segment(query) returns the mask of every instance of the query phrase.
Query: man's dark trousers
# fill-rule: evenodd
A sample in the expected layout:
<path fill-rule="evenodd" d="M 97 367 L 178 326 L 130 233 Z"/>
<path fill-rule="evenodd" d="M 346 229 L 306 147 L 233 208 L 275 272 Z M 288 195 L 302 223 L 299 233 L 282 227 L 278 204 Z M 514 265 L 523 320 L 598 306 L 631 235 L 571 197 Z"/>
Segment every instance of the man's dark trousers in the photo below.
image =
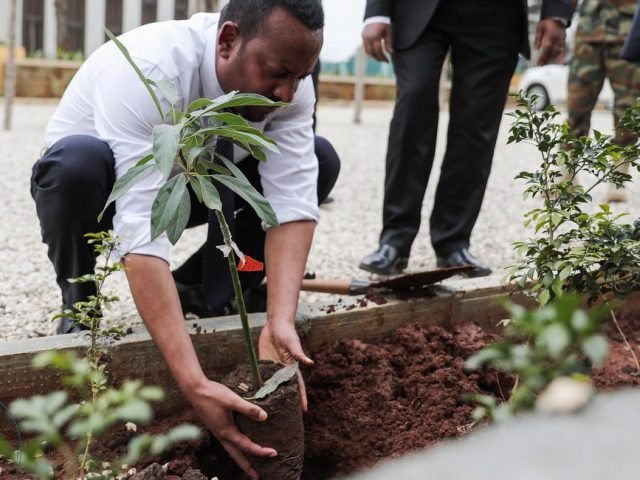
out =
<path fill-rule="evenodd" d="M 71 308 L 75 302 L 84 300 L 90 295 L 95 294 L 93 283 L 69 283 L 68 279 L 94 272 L 96 257 L 83 234 L 111 229 L 115 209 L 113 205 L 108 208 L 101 222 L 97 223 L 97 216 L 104 206 L 115 181 L 114 162 L 113 154 L 106 143 L 94 137 L 83 135 L 73 135 L 62 139 L 52 146 L 34 166 L 32 172 L 31 189 L 40 223 L 43 241 L 48 247 L 48 255 L 54 266 L 57 282 L 61 290 L 63 307 Z M 263 257 L 264 235 L 258 216 L 245 205 L 243 200 L 236 196 L 236 209 L 241 209 L 236 219 L 236 242 L 243 251 L 260 261 Z M 318 196 L 320 201 L 325 199 L 335 184 L 340 168 L 339 158 L 330 143 L 322 137 L 316 137 L 315 147 L 319 163 Z M 257 160 L 248 157 L 238 164 L 256 188 L 261 191 Z M 207 223 L 208 211 L 192 196 L 192 211 L 188 228 Z"/>
<path fill-rule="evenodd" d="M 380 243 L 395 246 L 402 256 L 409 256 L 411 246 L 420 227 L 422 203 L 433 163 L 439 114 L 439 79 L 446 54 L 450 47 L 453 72 L 447 145 L 430 221 L 432 243 L 438 256 L 446 256 L 459 249 L 468 247 L 471 233 L 479 213 L 491 167 L 495 144 L 512 74 L 515 68 L 522 40 L 525 14 L 522 3 L 514 0 L 441 0 L 426 28 L 414 43 L 393 53 L 393 61 L 397 78 L 398 95 L 390 130 L 386 166 L 383 224 Z"/>

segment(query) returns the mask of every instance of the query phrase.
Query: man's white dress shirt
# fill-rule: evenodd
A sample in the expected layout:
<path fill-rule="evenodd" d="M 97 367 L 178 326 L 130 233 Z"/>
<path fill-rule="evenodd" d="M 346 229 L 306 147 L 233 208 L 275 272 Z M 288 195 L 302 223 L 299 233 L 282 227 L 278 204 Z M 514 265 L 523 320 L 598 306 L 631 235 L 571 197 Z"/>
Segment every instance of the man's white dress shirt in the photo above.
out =
<path fill-rule="evenodd" d="M 113 43 L 109 42 L 98 49 L 86 60 L 71 82 L 46 129 L 45 144 L 47 148 L 64 137 L 76 134 L 90 135 L 105 141 L 113 150 L 117 179 L 152 150 L 151 134 L 153 126 L 163 122 L 148 92 L 122 54 Z M 267 152 L 267 162 L 259 165 L 264 196 L 270 202 L 280 223 L 302 220 L 318 220 L 317 189 L 318 162 L 315 156 L 312 119 L 315 97 L 311 78 L 306 78 L 300 83 L 291 105 L 277 110 L 262 122 L 252 124 L 277 142 L 280 153 Z M 216 38 L 219 15 L 201 13 L 183 21 L 170 21 L 145 25 L 122 35 L 120 39 L 146 77 L 156 81 L 168 78 L 177 86 L 179 97 L 177 108 L 184 110 L 194 99 L 202 97 L 213 99 L 224 94 L 218 82 L 215 67 Z M 153 255 L 169 261 L 171 246 L 165 234 L 150 241 L 150 219 L 152 203 L 165 180 L 159 171 L 153 171 L 116 202 L 114 232 L 121 239 L 120 254 L 133 253 Z M 234 150 L 236 162 L 249 155 L 237 145 Z M 164 113 L 170 109 L 170 104 L 158 93 Z"/>

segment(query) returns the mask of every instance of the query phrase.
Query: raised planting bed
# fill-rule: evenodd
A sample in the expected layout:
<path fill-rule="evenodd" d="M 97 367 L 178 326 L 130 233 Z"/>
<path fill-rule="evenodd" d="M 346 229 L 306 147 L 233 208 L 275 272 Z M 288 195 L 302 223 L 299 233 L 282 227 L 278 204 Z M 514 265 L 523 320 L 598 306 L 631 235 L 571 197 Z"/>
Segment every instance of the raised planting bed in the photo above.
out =
<path fill-rule="evenodd" d="M 305 418 L 305 468 L 302 478 L 306 480 L 330 479 L 369 467 L 380 461 L 432 445 L 444 439 L 464 435 L 473 429 L 471 414 L 473 407 L 459 399 L 462 393 L 483 393 L 501 397 L 507 396 L 514 381 L 493 371 L 466 372 L 462 366 L 466 358 L 499 334 L 496 324 L 505 314 L 497 301 L 509 295 L 509 290 L 489 280 L 453 282 L 413 298 L 371 297 L 345 298 L 299 316 L 299 330 L 305 345 L 317 364 L 305 373 L 309 398 L 309 412 Z M 182 398 L 146 332 L 137 331 L 113 345 L 109 370 L 116 381 L 133 377 L 164 388 L 167 393 L 166 400 L 156 407 L 158 419 L 147 429 L 158 432 L 185 421 L 200 424 Z M 59 389 L 55 376 L 31 369 L 30 360 L 37 352 L 50 349 L 83 348 L 85 342 L 79 335 L 36 339 L 0 344 L 0 399 L 6 406 L 12 399 Z M 189 322 L 195 347 L 207 374 L 214 379 L 219 379 L 245 358 L 242 334 L 236 317 Z M 209 479 L 215 475 L 224 480 L 239 478 L 214 442 L 207 437 L 179 446 L 170 454 L 153 460 L 167 465 L 167 478 L 189 478 L 188 468 L 200 469 Z M 611 353 L 605 366 L 594 373 L 597 388 L 607 390 L 640 383 L 633 362 L 612 327 L 608 332 Z M 633 294 L 619 308 L 619 320 L 631 344 L 636 346 L 640 338 L 639 297 Z M 108 460 L 109 452 L 121 451 L 132 434 L 123 427 L 112 433 L 100 447 L 102 457 Z M 251 315 L 255 334 L 266 318 L 262 315 Z M 515 295 L 512 299 L 525 304 L 526 298 Z M 11 426 L 3 419 L 2 428 L 5 433 Z"/>

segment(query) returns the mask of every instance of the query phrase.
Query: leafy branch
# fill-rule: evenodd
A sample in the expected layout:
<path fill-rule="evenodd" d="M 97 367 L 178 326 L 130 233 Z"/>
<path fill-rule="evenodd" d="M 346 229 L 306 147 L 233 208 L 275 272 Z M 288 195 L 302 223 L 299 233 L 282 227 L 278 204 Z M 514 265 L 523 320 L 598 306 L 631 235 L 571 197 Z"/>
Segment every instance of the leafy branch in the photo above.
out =
<path fill-rule="evenodd" d="M 109 231 L 86 235 L 97 254 L 101 254 L 104 262 L 96 267 L 96 272 L 73 280 L 80 283 L 95 282 L 96 294 L 56 317 L 64 316 L 89 329 L 90 345 L 81 359 L 72 351 L 48 351 L 34 356 L 33 368 L 53 370 L 62 376 L 62 384 L 73 391 L 73 396 L 66 390 L 15 400 L 8 410 L 20 423 L 21 429 L 30 434 L 29 440 L 16 452 L 9 440 L 0 436 L 0 454 L 23 469 L 31 472 L 41 479 L 53 478 L 54 470 L 44 454 L 53 449 L 59 451 L 65 461 L 65 478 L 97 478 L 114 479 L 120 475 L 124 466 L 138 462 L 145 456 L 159 453 L 174 443 L 197 438 L 200 434 L 199 428 L 189 425 L 181 425 L 161 435 L 134 437 L 125 456 L 113 462 L 106 471 L 101 462 L 91 456 L 91 451 L 96 439 L 102 436 L 111 427 L 127 423 L 146 424 L 153 418 L 151 403 L 163 400 L 164 394 L 160 388 L 145 386 L 139 381 L 126 380 L 119 389 L 108 386 L 107 361 L 109 353 L 107 341 L 124 335 L 119 329 L 101 329 L 102 312 L 106 305 L 118 301 L 118 297 L 103 293 L 104 284 L 110 275 L 123 269 L 122 264 L 111 262 L 111 255 L 116 250 L 118 242 Z"/>
<path fill-rule="evenodd" d="M 593 212 L 591 192 L 598 186 L 606 182 L 622 189 L 632 177 L 620 169 L 627 164 L 640 170 L 640 148 L 635 145 L 622 146 L 614 143 L 611 137 L 596 131 L 592 137 L 577 137 L 570 132 L 568 125 L 557 123 L 558 112 L 551 105 L 542 113 L 533 112 L 535 96 L 528 98 L 518 94 L 517 109 L 510 115 L 515 119 L 510 132 L 508 143 L 533 143 L 540 155 L 541 161 L 537 170 L 520 172 L 516 178 L 525 181 L 524 199 L 540 197 L 543 204 L 525 213 L 525 227 L 534 227 L 531 239 L 513 244 L 521 258 L 509 268 L 507 279 L 538 300 L 540 308 L 527 311 L 521 307 L 510 305 L 511 320 L 507 322 L 504 339 L 481 350 L 467 361 L 469 369 L 487 365 L 517 376 L 518 380 L 508 401 L 500 405 L 491 397 L 476 395 L 471 399 L 480 405 L 476 410 L 477 418 L 487 415 L 497 418 L 503 418 L 533 407 L 537 396 L 553 379 L 563 376 L 586 375 L 589 366 L 604 361 L 608 344 L 599 333 L 600 319 L 607 311 L 630 351 L 640 374 L 640 363 L 621 329 L 609 300 L 611 294 L 622 296 L 640 288 L 640 219 L 628 225 L 619 221 L 627 214 L 614 214 L 606 203 Z M 640 108 L 636 106 L 626 111 L 618 128 L 640 133 Z M 605 300 L 601 306 L 589 313 L 579 309 L 580 301 L 584 296 L 591 305 L 597 300 Z M 589 181 L 584 186 L 577 183 L 577 174 L 583 174 Z"/>

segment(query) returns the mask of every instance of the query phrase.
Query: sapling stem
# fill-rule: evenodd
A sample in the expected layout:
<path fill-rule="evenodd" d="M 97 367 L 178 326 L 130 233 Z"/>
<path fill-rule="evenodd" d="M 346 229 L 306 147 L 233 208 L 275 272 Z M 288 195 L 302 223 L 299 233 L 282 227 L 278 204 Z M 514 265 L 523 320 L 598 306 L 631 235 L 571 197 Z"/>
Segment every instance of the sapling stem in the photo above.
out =
<path fill-rule="evenodd" d="M 240 317 L 251 370 L 255 387 L 260 388 L 263 382 L 260 375 L 257 358 L 253 344 L 241 287 L 232 242 L 231 236 L 228 225 L 221 211 L 217 210 L 215 212 L 221 228 L 225 245 L 229 248 L 228 261 L 236 300 Z"/>
<path fill-rule="evenodd" d="M 607 306 L 609 310 L 611 316 L 619 334 L 620 334 L 635 363 L 636 367 L 636 371 L 639 376 L 640 374 L 640 364 L 637 357 L 626 336 L 623 331 L 611 306 L 609 302 L 606 302 Z"/>

